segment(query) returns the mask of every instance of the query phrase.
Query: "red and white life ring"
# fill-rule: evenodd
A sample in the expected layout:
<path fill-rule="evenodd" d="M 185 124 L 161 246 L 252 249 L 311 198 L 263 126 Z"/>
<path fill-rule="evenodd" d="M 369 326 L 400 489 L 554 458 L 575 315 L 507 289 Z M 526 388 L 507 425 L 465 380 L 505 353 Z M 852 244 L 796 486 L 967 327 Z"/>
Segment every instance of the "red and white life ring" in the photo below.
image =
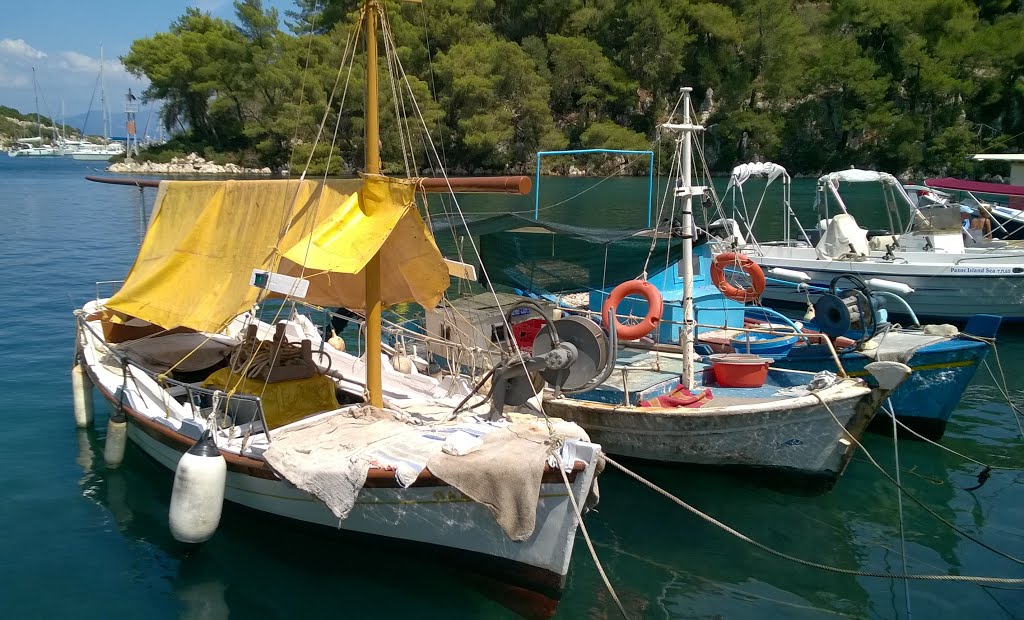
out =
<path fill-rule="evenodd" d="M 616 322 L 616 335 L 619 340 L 636 340 L 645 336 L 653 331 L 662 318 L 663 308 L 663 299 L 659 290 L 653 285 L 646 281 L 640 280 L 631 280 L 622 283 L 614 288 L 602 307 L 602 319 L 605 325 L 609 325 L 611 320 Z M 616 317 L 611 316 L 611 308 L 618 308 L 623 299 L 630 295 L 639 295 L 646 300 L 648 307 L 647 314 L 640 323 L 629 325 L 621 324 Z"/>
<path fill-rule="evenodd" d="M 744 254 L 727 252 L 715 256 L 711 265 L 711 278 L 716 287 L 728 298 L 744 303 L 757 300 L 765 290 L 766 279 L 760 266 Z M 726 266 L 740 267 L 751 280 L 751 286 L 744 288 L 739 288 L 725 279 L 724 270 Z"/>

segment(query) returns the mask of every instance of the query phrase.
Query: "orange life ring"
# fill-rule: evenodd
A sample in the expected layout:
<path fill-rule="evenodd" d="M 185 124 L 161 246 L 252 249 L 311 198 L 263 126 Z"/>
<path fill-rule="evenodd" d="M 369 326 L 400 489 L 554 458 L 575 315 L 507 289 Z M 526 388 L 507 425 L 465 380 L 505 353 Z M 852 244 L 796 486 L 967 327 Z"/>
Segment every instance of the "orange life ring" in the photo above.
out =
<path fill-rule="evenodd" d="M 659 290 L 653 285 L 646 281 L 640 280 L 631 280 L 622 283 L 613 289 L 611 293 L 602 306 L 602 319 L 605 325 L 609 325 L 613 319 L 616 323 L 616 337 L 621 340 L 636 340 L 645 336 L 653 331 L 662 318 L 663 308 L 663 299 Z M 624 325 L 615 317 L 610 316 L 612 307 L 618 308 L 623 299 L 630 295 L 640 295 L 646 300 L 648 307 L 647 314 L 640 323 L 633 325 Z"/>
<path fill-rule="evenodd" d="M 729 252 L 716 255 L 711 263 L 711 278 L 716 287 L 728 298 L 744 303 L 757 300 L 765 290 L 766 280 L 763 272 L 759 265 L 743 254 Z M 730 265 L 740 267 L 748 276 L 751 281 L 751 286 L 747 288 L 740 288 L 727 281 L 724 274 L 724 268 Z"/>

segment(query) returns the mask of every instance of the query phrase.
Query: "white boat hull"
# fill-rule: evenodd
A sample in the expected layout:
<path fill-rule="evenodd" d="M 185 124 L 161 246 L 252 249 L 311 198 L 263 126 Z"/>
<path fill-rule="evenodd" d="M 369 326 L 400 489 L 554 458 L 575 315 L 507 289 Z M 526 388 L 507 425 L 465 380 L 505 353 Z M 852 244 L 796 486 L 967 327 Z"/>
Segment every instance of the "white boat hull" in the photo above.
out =
<path fill-rule="evenodd" d="M 487 507 L 468 498 L 453 487 L 436 478 L 421 479 L 408 488 L 397 486 L 392 472 L 382 482 L 380 475 L 363 487 L 349 516 L 340 521 L 322 501 L 280 478 L 262 460 L 221 451 L 228 459 L 225 499 L 245 507 L 302 524 L 320 526 L 352 534 L 385 538 L 406 547 L 415 546 L 447 551 L 458 563 L 472 565 L 479 576 L 490 577 L 489 584 L 500 587 L 512 584 L 519 593 L 535 592 L 546 600 L 558 600 L 569 567 L 578 521 L 566 486 L 557 472 L 547 473 L 541 486 L 535 530 L 527 540 L 517 542 L 507 537 Z M 128 439 L 172 473 L 182 455 L 197 440 L 200 430 L 196 424 L 167 413 L 179 404 L 142 370 L 133 369 L 126 383 L 120 368 L 103 362 L 105 345 L 87 329 L 82 331 L 81 351 L 85 367 L 96 388 L 115 406 L 123 406 L 128 422 Z M 593 484 L 601 447 L 589 442 L 578 442 L 576 471 L 570 476 L 570 489 L 580 507 L 585 504 Z"/>
<path fill-rule="evenodd" d="M 74 160 L 83 161 L 107 161 L 115 155 L 112 153 L 72 153 L 71 156 Z"/>
<path fill-rule="evenodd" d="M 658 461 L 704 465 L 774 470 L 833 481 L 841 475 L 855 448 L 848 436 L 859 438 L 878 405 L 881 394 L 853 381 L 819 392 L 831 410 L 831 415 L 814 396 L 724 407 L 657 409 L 625 407 L 595 402 L 563 398 L 549 400 L 547 405 L 551 414 L 577 423 L 610 454 Z"/>
<path fill-rule="evenodd" d="M 25 149 L 13 150 L 8 152 L 9 157 L 58 157 L 62 154 L 54 148 L 31 148 L 29 149 Z"/>
<path fill-rule="evenodd" d="M 744 252 L 767 272 L 770 268 L 782 268 L 804 272 L 812 278 L 809 284 L 827 287 L 834 277 L 844 274 L 854 274 L 864 279 L 877 278 L 903 283 L 915 289 L 908 301 L 919 318 L 964 322 L 974 314 L 992 314 L 1002 316 L 1005 321 L 1024 321 L 1024 256 L 977 253 L 963 254 L 957 264 L 947 257 L 944 261 L 916 262 L 913 256 L 927 253 L 898 253 L 896 261 L 866 260 L 818 260 L 810 248 L 777 248 L 764 246 L 760 253 L 749 247 Z M 763 295 L 766 301 L 805 305 L 808 297 L 789 283 L 769 282 Z"/>

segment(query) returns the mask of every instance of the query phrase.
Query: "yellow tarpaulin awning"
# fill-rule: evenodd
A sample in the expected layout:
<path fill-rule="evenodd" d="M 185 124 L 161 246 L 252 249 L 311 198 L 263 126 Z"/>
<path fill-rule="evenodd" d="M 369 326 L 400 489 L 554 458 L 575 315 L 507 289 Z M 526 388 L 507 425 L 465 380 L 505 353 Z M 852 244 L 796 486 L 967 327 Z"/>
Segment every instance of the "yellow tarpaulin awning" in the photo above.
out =
<path fill-rule="evenodd" d="M 384 305 L 415 301 L 426 307 L 434 307 L 449 284 L 448 268 L 414 205 L 412 183 L 370 175 L 364 179 L 315 181 L 173 181 L 161 183 L 150 225 L 135 262 L 122 288 L 107 302 L 108 307 L 167 328 L 183 326 L 202 331 L 217 331 L 256 302 L 259 290 L 248 283 L 253 269 L 270 269 L 311 280 L 305 300 L 312 304 L 360 309 L 365 307 L 363 270 L 374 253 L 381 252 L 381 295 Z"/>

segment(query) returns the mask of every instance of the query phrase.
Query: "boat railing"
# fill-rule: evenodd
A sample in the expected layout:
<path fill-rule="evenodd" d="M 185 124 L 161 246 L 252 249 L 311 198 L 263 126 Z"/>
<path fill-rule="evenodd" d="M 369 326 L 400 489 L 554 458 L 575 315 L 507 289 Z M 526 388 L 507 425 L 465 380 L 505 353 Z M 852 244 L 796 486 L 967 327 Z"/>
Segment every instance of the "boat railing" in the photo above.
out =
<path fill-rule="evenodd" d="M 716 325 L 697 323 L 693 327 L 711 330 L 729 329 L 737 332 L 748 333 L 757 333 L 775 335 L 786 333 L 797 335 L 809 341 L 814 335 L 810 335 L 799 332 L 794 327 L 774 324 L 770 327 L 733 327 L 722 325 Z M 827 348 L 838 370 L 838 374 L 844 377 L 848 376 L 841 362 L 833 343 L 823 334 L 815 340 L 820 340 Z M 586 315 L 591 318 L 599 317 L 600 313 L 582 308 L 560 308 L 564 312 Z M 659 322 L 664 324 L 685 326 L 685 322 L 662 318 Z M 615 314 L 616 318 L 620 320 L 625 319 L 636 319 L 637 317 L 630 315 Z M 663 347 L 678 347 L 678 343 L 654 343 Z"/>
<path fill-rule="evenodd" d="M 150 370 L 138 364 L 128 356 L 109 345 L 106 341 L 85 319 L 85 315 L 80 313 L 76 318 L 81 329 L 88 331 L 97 342 L 102 343 L 108 354 L 120 365 L 126 381 L 129 375 L 139 372 L 152 381 L 168 395 L 176 399 L 183 395 L 193 418 L 207 420 L 222 415 L 231 420 L 233 425 L 243 424 L 258 418 L 264 430 L 268 442 L 271 441 L 269 429 L 261 399 L 257 396 L 236 393 L 232 394 L 219 389 L 205 387 L 171 378 L 165 374 Z"/>
<path fill-rule="evenodd" d="M 105 280 L 103 281 L 96 281 L 95 284 L 96 301 L 107 298 L 112 297 L 115 293 L 119 291 L 125 280 Z M 109 289 L 109 294 L 101 297 L 101 288 Z"/>

